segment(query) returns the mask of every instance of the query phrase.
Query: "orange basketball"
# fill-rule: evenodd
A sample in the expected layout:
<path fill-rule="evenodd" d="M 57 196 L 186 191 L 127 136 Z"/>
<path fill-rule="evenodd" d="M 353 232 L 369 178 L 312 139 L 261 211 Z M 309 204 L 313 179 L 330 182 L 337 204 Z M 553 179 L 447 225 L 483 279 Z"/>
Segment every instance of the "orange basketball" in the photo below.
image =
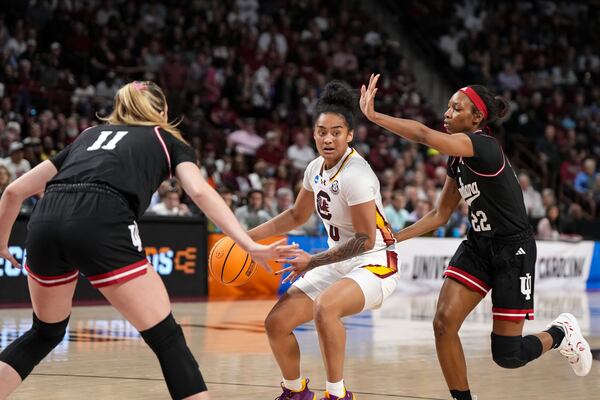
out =
<path fill-rule="evenodd" d="M 228 237 L 224 237 L 215 243 L 209 255 L 208 259 L 209 269 L 212 276 L 219 282 L 226 285 L 239 286 L 245 284 L 252 276 L 256 272 L 257 266 L 250 257 L 238 244 Z"/>

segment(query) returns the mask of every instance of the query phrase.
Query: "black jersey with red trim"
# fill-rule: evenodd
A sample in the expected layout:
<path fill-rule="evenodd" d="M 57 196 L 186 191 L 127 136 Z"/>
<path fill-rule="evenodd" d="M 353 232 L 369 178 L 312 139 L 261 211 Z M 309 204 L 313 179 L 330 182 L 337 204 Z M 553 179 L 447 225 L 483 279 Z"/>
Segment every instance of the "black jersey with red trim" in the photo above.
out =
<path fill-rule="evenodd" d="M 468 205 L 471 227 L 476 234 L 486 237 L 507 237 L 530 229 L 522 192 L 515 173 L 500 145 L 494 137 L 478 132 L 466 134 L 472 141 L 474 152 L 474 157 L 449 157 L 447 171 L 448 176 L 454 179 L 461 195 Z"/>
<path fill-rule="evenodd" d="M 84 130 L 76 140 L 56 155 L 51 160 L 58 170 L 57 174 L 48 184 L 61 183 L 65 184 L 86 183 L 105 184 L 120 192 L 127 200 L 137 219 L 142 216 L 149 204 L 151 197 L 162 181 L 174 175 L 176 166 L 180 163 L 187 161 L 195 163 L 195 153 L 192 148 L 169 133 L 156 126 L 101 125 Z"/>

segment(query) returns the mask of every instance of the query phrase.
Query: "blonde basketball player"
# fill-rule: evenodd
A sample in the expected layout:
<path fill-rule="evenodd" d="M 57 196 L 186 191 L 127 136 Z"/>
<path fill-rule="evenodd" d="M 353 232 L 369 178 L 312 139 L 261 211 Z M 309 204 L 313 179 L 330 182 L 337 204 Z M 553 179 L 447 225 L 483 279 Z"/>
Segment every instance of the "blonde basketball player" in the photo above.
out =
<path fill-rule="evenodd" d="M 358 102 L 350 87 L 343 82 L 333 81 L 326 85 L 315 111 L 314 138 L 320 157 L 312 161 L 305 171 L 303 184 L 293 208 L 282 213 L 271 220 L 250 231 L 250 236 L 255 240 L 285 233 L 305 223 L 316 209 L 329 235 L 327 251 L 311 255 L 294 245 L 283 247 L 285 259 L 279 260 L 292 265 L 280 272 L 290 272 L 287 281 L 299 278 L 273 308 L 264 322 L 272 350 L 283 375 L 281 400 L 314 400 L 317 396 L 307 388 L 308 380 L 301 375 L 299 346 L 293 332 L 296 327 L 314 319 L 319 339 L 327 376 L 325 399 L 357 399 L 344 385 L 343 374 L 346 332 L 341 318 L 380 306 L 396 287 L 398 277 L 396 252 L 386 250 L 394 241 L 391 231 L 383 216 L 379 182 L 368 163 L 349 146 L 353 137 L 354 111 Z"/>

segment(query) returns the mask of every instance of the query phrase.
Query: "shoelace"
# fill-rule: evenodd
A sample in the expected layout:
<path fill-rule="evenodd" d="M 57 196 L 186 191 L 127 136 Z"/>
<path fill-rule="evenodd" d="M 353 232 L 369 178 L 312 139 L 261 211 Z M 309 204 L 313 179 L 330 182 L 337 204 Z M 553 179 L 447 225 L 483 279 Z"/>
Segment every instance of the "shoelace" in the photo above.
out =
<path fill-rule="evenodd" d="M 569 345 L 567 349 L 564 349 L 560 350 L 561 354 L 569 359 L 569 363 L 573 364 L 579 361 L 579 353 L 575 352 L 572 346 L 573 345 Z"/>
<path fill-rule="evenodd" d="M 279 396 L 274 399 L 275 400 L 289 400 L 292 398 L 293 392 L 282 385 L 283 393 Z"/>

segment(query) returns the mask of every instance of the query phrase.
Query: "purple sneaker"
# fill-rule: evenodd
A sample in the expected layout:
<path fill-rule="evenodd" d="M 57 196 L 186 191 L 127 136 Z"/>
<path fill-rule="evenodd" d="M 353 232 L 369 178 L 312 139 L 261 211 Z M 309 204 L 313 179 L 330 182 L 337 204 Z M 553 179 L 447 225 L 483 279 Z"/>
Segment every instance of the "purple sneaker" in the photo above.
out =
<path fill-rule="evenodd" d="M 303 387 L 300 391 L 295 391 L 288 389 L 284 387 L 283 382 L 281 385 L 283 391 L 281 395 L 274 400 L 316 400 L 316 394 L 308 389 L 309 378 L 305 378 L 302 383 Z"/>
<path fill-rule="evenodd" d="M 346 390 L 346 394 L 342 397 L 338 397 L 334 395 L 330 395 L 326 390 L 325 392 L 325 397 L 320 400 L 357 400 L 357 399 L 356 395 L 355 397 L 352 392 Z"/>

